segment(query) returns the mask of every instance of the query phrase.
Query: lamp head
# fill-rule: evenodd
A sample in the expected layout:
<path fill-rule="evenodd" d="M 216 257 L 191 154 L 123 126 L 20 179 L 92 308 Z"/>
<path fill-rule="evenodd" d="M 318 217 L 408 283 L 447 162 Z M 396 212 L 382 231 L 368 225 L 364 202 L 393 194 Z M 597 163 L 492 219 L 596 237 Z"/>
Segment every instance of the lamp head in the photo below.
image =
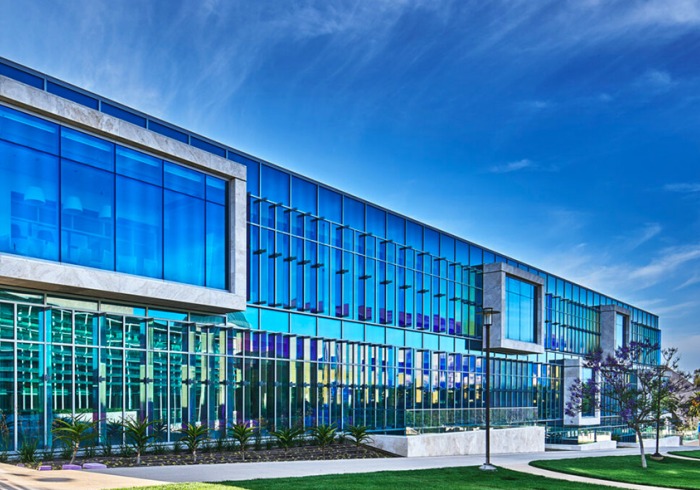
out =
<path fill-rule="evenodd" d="M 490 327 L 493 323 L 493 315 L 500 313 L 501 312 L 497 311 L 490 307 L 482 307 L 481 313 L 483 318 L 482 322 L 485 327 Z"/>

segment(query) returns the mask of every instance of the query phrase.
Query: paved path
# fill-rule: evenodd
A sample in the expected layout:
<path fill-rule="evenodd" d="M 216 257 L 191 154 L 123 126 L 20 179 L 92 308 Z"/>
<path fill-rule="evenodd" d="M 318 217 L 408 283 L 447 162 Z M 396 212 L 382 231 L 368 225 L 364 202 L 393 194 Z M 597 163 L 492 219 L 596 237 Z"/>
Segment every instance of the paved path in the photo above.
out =
<path fill-rule="evenodd" d="M 86 471 L 62 471 L 40 472 L 0 463 L 0 490 L 79 490 L 108 489 L 145 486 L 172 482 L 235 481 L 259 478 L 271 478 L 367 472 L 412 470 L 481 465 L 484 461 L 483 455 L 470 456 L 454 456 L 411 458 L 388 458 L 328 461 L 308 461 L 265 463 L 247 463 L 126 468 Z M 492 463 L 505 468 L 571 481 L 582 481 L 623 488 L 651 490 L 657 487 L 643 486 L 598 480 L 553 472 L 529 466 L 530 461 L 542 459 L 555 459 L 638 454 L 638 448 L 580 452 L 566 451 L 549 451 L 545 453 L 497 454 L 492 457 Z M 662 448 L 662 452 L 698 448 L 683 446 Z"/>
<path fill-rule="evenodd" d="M 42 472 L 31 469 L 18 467 L 14 465 L 0 464 L 0 489 L 7 490 L 88 490 L 139 487 L 162 484 L 162 482 L 117 475 L 100 474 L 92 471 L 50 471 Z"/>
<path fill-rule="evenodd" d="M 275 478 L 319 475 L 409 470 L 481 465 L 484 461 L 484 455 L 456 456 L 405 458 L 390 458 L 324 461 L 306 461 L 263 463 L 248 463 L 126 468 L 98 470 L 102 473 L 169 482 L 236 481 L 260 478 Z M 623 449 L 579 452 L 569 451 L 549 451 L 545 453 L 527 453 L 496 455 L 492 456 L 492 464 L 519 471 L 540 474 L 547 471 L 547 476 L 564 480 L 579 481 L 586 481 L 585 477 L 580 477 L 542 470 L 528 465 L 529 461 L 545 459 L 556 459 L 620 455 L 638 455 L 638 448 Z M 591 482 L 624 488 L 649 489 L 654 487 L 626 484 L 589 479 Z M 661 448 L 663 453 L 669 450 L 695 449 L 684 446 Z"/>

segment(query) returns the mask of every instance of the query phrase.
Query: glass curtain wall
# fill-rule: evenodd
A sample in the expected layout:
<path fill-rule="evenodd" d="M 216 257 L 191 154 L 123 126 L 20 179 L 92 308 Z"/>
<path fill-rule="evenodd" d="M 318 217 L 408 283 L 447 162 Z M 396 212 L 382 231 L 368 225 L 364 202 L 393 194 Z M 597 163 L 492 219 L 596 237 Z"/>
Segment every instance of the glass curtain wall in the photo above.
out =
<path fill-rule="evenodd" d="M 201 323 L 193 317 L 161 315 L 156 309 L 140 316 L 136 308 L 106 306 L 105 311 L 87 311 L 66 306 L 48 305 L 38 300 L 36 304 L 0 300 L 0 411 L 11 429 L 9 450 L 26 440 L 36 441 L 43 447 L 52 447 L 51 423 L 54 419 L 82 415 L 98 423 L 101 443 L 119 444 L 113 424 L 127 418 L 148 418 L 162 420 L 168 429 L 162 441 L 178 439 L 177 430 L 187 423 L 202 423 L 210 428 L 214 437 L 222 437 L 230 423 L 244 422 L 267 432 L 283 427 L 336 423 L 341 427 L 360 424 L 381 431 L 402 430 L 406 427 L 437 428 L 453 425 L 479 425 L 483 420 L 483 363 L 478 354 L 460 354 L 233 328 L 222 319 Z M 551 366 L 498 359 L 494 361 L 494 405 L 502 420 L 512 425 L 534 421 L 539 415 L 559 417 L 557 372 L 550 372 Z"/>
<path fill-rule="evenodd" d="M 215 177 L 141 153 L 0 105 L 0 210 L 0 251 L 32 257 L 221 289 L 226 289 L 226 182 Z"/>

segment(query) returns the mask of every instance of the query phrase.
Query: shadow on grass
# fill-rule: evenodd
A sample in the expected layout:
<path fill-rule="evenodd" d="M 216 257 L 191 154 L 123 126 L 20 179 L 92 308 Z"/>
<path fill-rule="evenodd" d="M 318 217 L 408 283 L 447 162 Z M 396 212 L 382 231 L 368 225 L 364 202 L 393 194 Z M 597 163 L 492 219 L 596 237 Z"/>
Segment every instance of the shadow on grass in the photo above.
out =
<path fill-rule="evenodd" d="M 357 490 L 416 489 L 425 490 L 433 490 L 462 489 L 466 490 L 489 489 L 517 489 L 562 490 L 562 481 L 500 468 L 495 472 L 482 472 L 476 467 L 456 467 L 425 470 L 395 471 L 288 478 L 262 479 L 243 481 L 224 482 L 213 484 L 180 484 L 173 486 L 148 487 L 140 490 L 224 490 L 239 489 L 256 490 L 260 489 L 271 490 L 325 490 L 330 489 Z M 612 487 L 571 482 L 565 482 L 566 490 L 588 490 L 609 489 Z"/>
<path fill-rule="evenodd" d="M 530 462 L 532 466 L 549 470 L 576 475 L 613 481 L 655 486 L 695 490 L 700 488 L 700 466 L 698 462 L 667 457 L 660 461 L 655 461 L 647 457 L 648 469 L 642 469 L 639 455 L 634 456 L 617 456 L 580 458 L 556 460 L 543 460 Z"/>

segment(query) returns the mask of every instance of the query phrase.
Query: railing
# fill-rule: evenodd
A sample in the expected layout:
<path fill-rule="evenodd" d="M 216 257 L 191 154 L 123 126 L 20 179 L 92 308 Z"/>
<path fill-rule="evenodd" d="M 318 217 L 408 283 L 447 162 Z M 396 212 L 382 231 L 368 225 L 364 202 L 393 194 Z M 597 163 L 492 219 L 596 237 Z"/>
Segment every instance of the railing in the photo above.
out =
<path fill-rule="evenodd" d="M 619 425 L 615 426 L 585 427 L 576 428 L 558 427 L 548 427 L 546 430 L 545 442 L 548 444 L 582 444 L 594 442 L 598 442 L 602 440 L 613 440 L 621 442 L 637 442 L 636 435 L 633 430 L 626 426 Z M 660 430 L 660 437 L 673 436 L 680 436 L 685 440 L 692 440 L 697 435 L 694 433 L 681 433 L 672 428 L 664 428 Z M 642 432 L 643 439 L 655 439 L 656 435 L 656 431 L 654 427 L 647 427 Z"/>
<path fill-rule="evenodd" d="M 630 435 L 634 438 L 634 433 L 626 427 L 620 426 L 603 426 L 599 427 L 581 428 L 551 427 L 546 428 L 545 443 L 550 444 L 583 444 L 604 441 L 627 439 Z"/>
<path fill-rule="evenodd" d="M 471 409 L 440 409 L 406 410 L 405 415 L 405 424 L 408 429 L 418 432 L 441 430 L 439 431 L 459 430 L 459 428 L 466 428 L 483 427 L 485 423 L 485 408 L 473 408 Z M 537 409 L 533 407 L 512 407 L 508 408 L 492 408 L 490 414 L 491 427 L 503 427 L 525 425 L 534 425 L 537 421 Z"/>

